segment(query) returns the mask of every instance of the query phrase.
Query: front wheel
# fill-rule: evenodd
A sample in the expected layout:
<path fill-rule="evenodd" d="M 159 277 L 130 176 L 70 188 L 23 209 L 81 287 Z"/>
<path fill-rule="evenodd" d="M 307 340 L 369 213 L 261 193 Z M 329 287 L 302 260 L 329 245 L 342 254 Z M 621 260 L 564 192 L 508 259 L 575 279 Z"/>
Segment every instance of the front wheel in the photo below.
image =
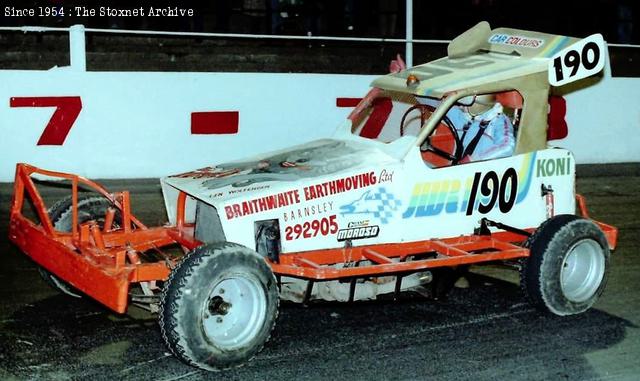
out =
<path fill-rule="evenodd" d="M 521 285 L 529 299 L 537 308 L 559 315 L 571 315 L 583 312 L 591 307 L 602 293 L 606 285 L 610 253 L 608 243 L 604 234 L 598 226 L 591 221 L 572 215 L 559 215 L 543 223 L 526 244 L 530 251 L 530 256 L 526 258 L 521 271 Z"/>
<path fill-rule="evenodd" d="M 215 243 L 200 247 L 188 254 L 172 272 L 164 287 L 159 319 L 164 340 L 174 355 L 189 364 L 208 370 L 218 370 L 242 365 L 260 351 L 269 338 L 277 317 L 279 300 L 276 280 L 269 266 L 261 256 L 245 247 L 231 243 Z"/>

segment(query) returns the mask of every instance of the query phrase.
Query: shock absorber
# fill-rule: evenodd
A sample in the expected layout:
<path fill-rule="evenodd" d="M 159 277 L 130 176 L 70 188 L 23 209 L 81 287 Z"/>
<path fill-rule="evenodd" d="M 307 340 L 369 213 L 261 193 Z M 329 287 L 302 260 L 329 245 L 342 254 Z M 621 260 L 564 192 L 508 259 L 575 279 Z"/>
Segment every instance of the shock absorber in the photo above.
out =
<path fill-rule="evenodd" d="M 548 219 L 552 218 L 555 214 L 554 209 L 554 197 L 553 190 L 551 185 L 545 186 L 545 184 L 541 184 L 541 194 L 544 198 L 545 196 L 546 215 L 547 219 Z"/>

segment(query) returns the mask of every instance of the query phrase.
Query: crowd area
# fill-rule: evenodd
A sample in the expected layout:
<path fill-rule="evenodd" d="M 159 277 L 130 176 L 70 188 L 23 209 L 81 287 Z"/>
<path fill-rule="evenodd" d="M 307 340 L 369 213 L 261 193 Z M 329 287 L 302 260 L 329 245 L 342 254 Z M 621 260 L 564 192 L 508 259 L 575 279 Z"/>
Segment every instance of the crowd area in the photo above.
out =
<path fill-rule="evenodd" d="M 403 38 L 405 29 L 405 0 L 212 0 L 208 1 L 188 0 L 155 0 L 151 3 L 156 7 L 164 7 L 193 9 L 193 16 L 159 17 L 120 17 L 116 16 L 88 17 L 68 12 L 73 7 L 96 3 L 81 0 L 15 0 L 20 7 L 63 7 L 68 10 L 65 16 L 46 16 L 9 17 L 0 13 L 0 24 L 4 26 L 17 25 L 66 26 L 81 23 L 89 27 L 129 29 L 170 30 L 201 32 L 343 36 Z M 459 0 L 431 1 L 413 0 L 414 16 L 414 38 L 425 39 L 450 39 L 480 20 L 486 20 L 495 26 L 505 26 L 581 37 L 600 31 L 610 43 L 640 43 L 640 32 L 633 26 L 640 13 L 640 4 L 632 0 L 597 0 L 586 2 L 575 0 L 541 0 L 525 2 L 516 2 L 505 0 Z M 150 5 L 148 1 L 126 0 L 109 0 L 99 4 L 124 9 Z"/>

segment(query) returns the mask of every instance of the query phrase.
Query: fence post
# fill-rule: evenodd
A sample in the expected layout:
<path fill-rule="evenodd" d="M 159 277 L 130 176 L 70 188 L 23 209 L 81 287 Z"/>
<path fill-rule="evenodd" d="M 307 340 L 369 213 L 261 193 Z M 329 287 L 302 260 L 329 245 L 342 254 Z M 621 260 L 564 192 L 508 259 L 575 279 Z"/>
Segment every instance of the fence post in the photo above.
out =
<path fill-rule="evenodd" d="M 413 0 L 406 0 L 406 36 L 405 57 L 405 61 L 407 68 L 413 67 L 413 4 Z"/>
<path fill-rule="evenodd" d="M 70 66 L 72 70 L 79 71 L 86 71 L 86 56 L 85 33 L 85 29 L 84 25 L 77 24 L 69 27 L 69 38 L 70 60 Z"/>

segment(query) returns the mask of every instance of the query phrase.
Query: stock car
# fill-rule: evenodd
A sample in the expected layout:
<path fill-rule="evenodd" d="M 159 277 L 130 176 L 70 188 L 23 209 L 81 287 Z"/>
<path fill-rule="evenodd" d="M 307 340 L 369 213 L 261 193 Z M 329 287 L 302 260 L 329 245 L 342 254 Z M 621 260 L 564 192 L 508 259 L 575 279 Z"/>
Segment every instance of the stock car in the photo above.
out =
<path fill-rule="evenodd" d="M 434 269 L 504 261 L 518 263 L 523 291 L 534 306 L 559 316 L 581 313 L 590 308 L 605 288 L 610 251 L 616 247 L 617 228 L 589 218 L 584 198 L 575 193 L 575 159 L 569 150 L 547 146 L 547 103 L 551 86 L 560 86 L 599 73 L 604 67 L 607 46 L 599 34 L 580 39 L 507 28 L 492 29 L 483 21 L 449 43 L 446 57 L 407 69 L 397 62 L 396 70 L 373 81 L 372 88 L 331 137 L 241 161 L 216 165 L 160 179 L 170 224 L 148 228 L 132 214 L 128 191 L 112 193 L 85 177 L 41 169 L 22 163 L 17 165 L 9 238 L 39 265 L 42 276 L 55 288 L 72 296 L 90 296 L 116 312 L 124 313 L 131 302 L 158 313 L 162 336 L 173 354 L 188 364 L 210 371 L 242 365 L 264 347 L 275 325 L 280 299 L 303 303 L 311 300 L 352 301 L 369 299 L 419 288 L 431 281 Z M 512 152 L 497 158 L 469 160 L 459 129 L 448 116 L 451 110 L 488 93 L 500 102 L 512 128 Z M 42 176 L 70 181 L 72 195 L 46 208 L 33 179 Z M 22 212 L 29 199 L 36 209 L 35 218 Z M 88 188 L 94 193 L 79 193 L 79 188 Z"/>

